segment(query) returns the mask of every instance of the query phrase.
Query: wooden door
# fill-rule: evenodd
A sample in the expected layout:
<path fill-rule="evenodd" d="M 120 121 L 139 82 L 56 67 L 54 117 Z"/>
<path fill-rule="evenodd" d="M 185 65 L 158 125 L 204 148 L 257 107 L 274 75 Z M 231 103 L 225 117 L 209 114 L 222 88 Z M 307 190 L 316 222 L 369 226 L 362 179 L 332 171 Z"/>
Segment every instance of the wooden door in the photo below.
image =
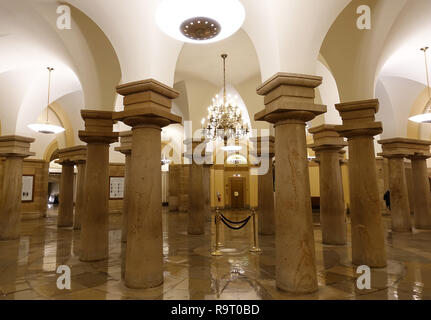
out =
<path fill-rule="evenodd" d="M 231 208 L 234 209 L 244 209 L 245 207 L 245 202 L 244 187 L 245 183 L 244 182 L 244 178 L 232 178 L 231 181 Z"/>

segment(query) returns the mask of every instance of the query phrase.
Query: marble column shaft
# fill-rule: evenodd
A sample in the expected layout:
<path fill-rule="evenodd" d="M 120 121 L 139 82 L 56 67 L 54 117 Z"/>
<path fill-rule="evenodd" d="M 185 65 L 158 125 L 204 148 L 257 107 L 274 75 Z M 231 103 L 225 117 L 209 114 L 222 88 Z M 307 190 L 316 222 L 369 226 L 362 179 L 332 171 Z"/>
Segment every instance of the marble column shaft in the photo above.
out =
<path fill-rule="evenodd" d="M 314 136 L 314 144 L 309 146 L 318 154 L 320 190 L 320 222 L 322 233 L 322 243 L 332 245 L 344 245 L 347 241 L 347 232 L 342 180 L 340 162 L 340 151 L 347 145 L 335 130 L 335 126 L 326 124 L 309 130 Z"/>
<path fill-rule="evenodd" d="M 62 167 L 62 171 L 60 180 L 59 201 L 57 224 L 58 227 L 72 227 L 74 222 L 73 219 L 74 219 L 73 212 L 74 208 L 73 204 L 74 200 L 73 198 L 74 194 L 74 163 L 66 161 L 67 162 L 61 162 Z"/>
<path fill-rule="evenodd" d="M 79 131 L 79 136 L 81 140 L 87 143 L 87 155 L 85 175 L 85 190 L 86 196 L 84 202 L 85 208 L 83 216 L 81 216 L 81 237 L 80 260 L 86 262 L 105 260 L 108 256 L 109 244 L 109 144 L 118 141 L 118 133 L 112 131 L 113 127 L 112 112 L 106 111 L 81 110 L 81 115 L 85 122 L 85 131 Z"/>
<path fill-rule="evenodd" d="M 431 199 L 430 186 L 428 176 L 428 172 L 426 160 L 429 156 L 414 156 L 410 157 L 412 166 L 413 189 L 414 193 L 414 221 L 416 229 L 422 229 L 427 230 L 431 229 Z"/>
<path fill-rule="evenodd" d="M 132 138 L 133 132 L 129 131 L 119 133 L 120 137 L 121 146 L 114 149 L 120 152 L 125 155 L 125 167 L 124 190 L 123 200 L 122 221 L 122 242 L 127 242 L 127 237 L 129 220 L 128 216 L 129 206 L 129 197 L 131 190 L 130 186 L 132 167 L 131 168 L 132 158 L 131 154 L 132 146 Z"/>
<path fill-rule="evenodd" d="M 84 161 L 77 162 L 77 172 L 76 195 L 75 209 L 74 224 L 74 230 L 81 230 L 81 218 L 84 213 L 85 207 L 85 194 L 86 196 L 85 187 L 85 173 L 86 165 Z"/>
<path fill-rule="evenodd" d="M 404 162 L 404 157 L 388 157 L 389 173 L 389 184 L 391 208 L 392 231 L 399 232 L 410 232 L 412 231 L 407 186 Z"/>
<path fill-rule="evenodd" d="M 259 157 L 266 157 L 268 162 L 268 171 L 264 174 L 258 176 L 258 230 L 260 235 L 273 235 L 275 232 L 275 203 L 274 190 L 273 169 L 274 147 L 275 138 L 272 136 L 268 137 L 258 137 L 249 139 L 255 144 L 255 148 Z M 262 140 L 269 145 L 267 146 L 268 150 L 262 150 Z"/>
<path fill-rule="evenodd" d="M 20 234 L 21 208 L 22 186 L 22 181 L 23 159 L 35 154 L 29 151 L 30 145 L 35 139 L 18 136 L 2 136 L 0 139 L 0 156 L 5 157 L 3 174 L 2 189 L 0 196 L 0 240 L 14 240 L 19 238 Z"/>
<path fill-rule="evenodd" d="M 179 207 L 179 194 L 180 174 L 179 169 L 180 171 L 180 166 L 172 164 L 169 167 L 169 195 L 168 199 L 169 207 L 169 211 L 178 211 Z"/>
<path fill-rule="evenodd" d="M 343 120 L 343 125 L 337 127 L 337 131 L 343 136 L 348 138 L 349 156 L 349 183 L 351 203 L 350 213 L 351 221 L 352 247 L 352 260 L 355 265 L 366 265 L 370 267 L 386 267 L 385 237 L 380 208 L 380 199 L 377 182 L 376 165 L 373 136 L 382 133 L 382 124 L 375 121 L 375 115 L 378 111 L 378 100 L 367 100 L 340 104 L 335 105 Z"/>
<path fill-rule="evenodd" d="M 161 182 L 161 128 L 174 123 L 181 123 L 181 118 L 170 113 L 172 102 L 179 94 L 171 88 L 153 79 L 149 79 L 117 86 L 117 92 L 124 97 L 124 111 L 115 113 L 114 119 L 122 121 L 133 128 L 130 185 L 130 190 L 128 208 L 128 226 L 125 268 L 125 282 L 127 287 L 145 289 L 160 286 L 163 282 L 163 247 L 161 193 L 162 189 Z"/>
<path fill-rule="evenodd" d="M 206 142 L 199 140 L 198 141 L 189 139 L 183 142 L 187 145 L 187 150 L 186 156 L 191 160 L 190 170 L 189 195 L 191 195 L 189 199 L 188 222 L 188 226 L 187 230 L 189 235 L 201 235 L 205 233 L 205 202 L 204 179 L 204 165 L 197 162 L 200 160 L 195 157 L 198 156 L 204 157 Z"/>
<path fill-rule="evenodd" d="M 295 293 L 309 293 L 318 290 L 315 259 L 314 236 L 312 218 L 310 189 L 305 128 L 305 123 L 311 120 L 316 116 L 325 112 L 327 107 L 314 104 L 315 88 L 321 84 L 323 78 L 313 76 L 283 73 L 279 73 L 264 83 L 257 89 L 257 93 L 264 96 L 265 109 L 255 115 L 255 120 L 274 123 L 275 129 L 275 143 L 276 165 L 275 169 L 276 199 L 275 205 L 276 237 L 276 284 L 278 288 Z"/>

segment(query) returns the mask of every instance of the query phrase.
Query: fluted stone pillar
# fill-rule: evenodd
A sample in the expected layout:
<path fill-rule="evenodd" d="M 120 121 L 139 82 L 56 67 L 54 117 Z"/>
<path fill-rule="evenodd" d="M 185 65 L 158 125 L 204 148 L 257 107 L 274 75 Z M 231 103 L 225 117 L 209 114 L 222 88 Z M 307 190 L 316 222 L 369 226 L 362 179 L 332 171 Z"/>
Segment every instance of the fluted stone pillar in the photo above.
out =
<path fill-rule="evenodd" d="M 344 245 L 347 241 L 347 237 L 346 222 L 340 162 L 340 151 L 348 145 L 339 135 L 336 130 L 334 125 L 323 125 L 309 130 L 309 133 L 313 134 L 314 144 L 309 146 L 319 155 L 320 206 L 320 222 L 322 233 L 322 243 L 330 245 Z"/>
<path fill-rule="evenodd" d="M 204 168 L 203 164 L 199 163 L 205 157 L 205 148 L 206 144 L 204 140 L 195 140 L 189 139 L 184 141 L 184 143 L 187 147 L 187 151 L 185 155 L 191 162 L 190 166 L 189 189 L 188 195 L 192 195 L 189 198 L 188 222 L 188 226 L 187 230 L 189 235 L 201 235 L 205 233 L 205 203 L 204 180 Z"/>
<path fill-rule="evenodd" d="M 22 177 L 23 159 L 35 154 L 29 151 L 30 145 L 36 139 L 18 136 L 2 136 L 0 139 L 0 157 L 5 157 L 3 172 L 2 190 L 0 196 L 0 240 L 11 240 L 18 239 L 20 235 L 21 207 L 22 189 Z"/>
<path fill-rule="evenodd" d="M 56 162 L 62 165 L 62 171 L 60 179 L 59 202 L 58 215 L 57 222 L 57 226 L 61 228 L 64 227 L 72 227 L 74 222 L 73 212 L 73 208 L 74 182 L 74 167 L 75 163 L 67 160 L 60 160 Z"/>
<path fill-rule="evenodd" d="M 163 246 L 161 193 L 162 189 L 161 182 L 161 128 L 174 123 L 181 123 L 181 118 L 170 113 L 172 101 L 179 94 L 171 88 L 157 81 L 150 79 L 117 86 L 117 92 L 124 97 L 124 111 L 116 113 L 114 118 L 122 121 L 133 128 L 132 141 L 132 152 L 130 188 L 128 214 L 129 223 L 128 228 L 126 260 L 125 265 L 125 284 L 131 288 L 151 288 L 163 284 Z"/>
<path fill-rule="evenodd" d="M 404 162 L 404 158 L 410 153 L 409 149 L 409 139 L 399 138 L 395 138 L 393 139 L 382 140 L 377 143 L 382 144 L 382 149 L 383 153 L 379 154 L 388 160 L 389 172 L 389 185 L 391 208 L 392 231 L 397 232 L 412 232 L 412 227 L 411 222 L 406 173 Z"/>
<path fill-rule="evenodd" d="M 380 207 L 380 198 L 378 190 L 374 144 L 374 136 L 383 132 L 381 122 L 375 122 L 375 115 L 378 111 L 379 104 L 377 100 L 359 101 L 339 104 L 335 105 L 343 120 L 343 125 L 336 127 L 341 136 L 348 138 L 349 156 L 349 183 L 351 203 L 350 213 L 351 221 L 352 247 L 352 260 L 355 265 L 366 265 L 370 267 L 386 267 L 386 259 L 385 238 Z"/>
<path fill-rule="evenodd" d="M 169 211 L 178 211 L 179 207 L 179 203 L 180 173 L 180 165 L 170 164 L 169 167 L 169 194 L 168 199 L 169 207 Z"/>
<path fill-rule="evenodd" d="M 268 137 L 258 137 L 249 139 L 255 144 L 258 157 L 267 157 L 269 166 L 266 174 L 258 175 L 258 226 L 259 234 L 264 235 L 273 235 L 275 231 L 274 186 L 273 181 L 273 168 L 274 148 L 275 138 L 272 136 Z M 262 139 L 269 145 L 262 148 L 262 147 Z"/>
<path fill-rule="evenodd" d="M 81 220 L 80 260 L 89 262 L 103 260 L 108 257 L 109 239 L 109 145 L 118 140 L 118 132 L 112 132 L 114 122 L 112 118 L 113 113 L 108 111 L 81 110 L 81 115 L 85 123 L 85 131 L 79 131 L 79 138 L 83 141 L 87 143 L 87 157 L 85 175 L 85 189 L 86 197 L 84 202 L 85 210 Z"/>
<path fill-rule="evenodd" d="M 275 151 L 276 157 L 275 175 L 276 193 L 275 197 L 276 247 L 276 284 L 278 288 L 295 293 L 307 293 L 316 291 L 318 287 L 315 260 L 314 235 L 313 230 L 309 175 L 305 129 L 305 122 L 312 120 L 315 116 L 326 112 L 326 106 L 314 104 L 315 88 L 321 84 L 323 78 L 313 76 L 283 73 L 279 73 L 264 83 L 257 89 L 257 93 L 264 96 L 265 109 L 255 115 L 255 120 L 273 123 L 275 128 Z"/>
<path fill-rule="evenodd" d="M 115 147 L 115 151 L 122 152 L 125 156 L 125 175 L 124 184 L 123 207 L 122 214 L 123 218 L 122 225 L 122 242 L 127 242 L 128 225 L 129 197 L 130 193 L 131 169 L 132 171 L 131 164 L 132 136 L 131 130 L 126 132 L 120 132 L 120 138 L 121 146 L 116 148 Z"/>

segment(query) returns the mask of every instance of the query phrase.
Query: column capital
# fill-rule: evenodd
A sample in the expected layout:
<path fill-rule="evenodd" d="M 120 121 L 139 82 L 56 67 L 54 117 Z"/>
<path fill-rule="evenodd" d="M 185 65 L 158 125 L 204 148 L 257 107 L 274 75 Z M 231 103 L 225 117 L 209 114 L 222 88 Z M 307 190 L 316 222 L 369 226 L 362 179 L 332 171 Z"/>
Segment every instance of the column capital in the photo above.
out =
<path fill-rule="evenodd" d="M 116 147 L 114 150 L 121 153 L 125 155 L 130 155 L 132 150 L 132 131 L 125 131 L 119 133 L 120 141 L 121 144 L 120 147 Z"/>
<path fill-rule="evenodd" d="M 85 123 L 85 130 L 78 133 L 81 140 L 87 143 L 97 143 L 110 144 L 118 141 L 118 132 L 113 132 L 113 125 L 115 122 L 112 117 L 114 113 L 110 111 L 88 110 L 81 110 L 81 116 Z"/>
<path fill-rule="evenodd" d="M 258 156 L 262 156 L 262 142 L 268 141 L 269 145 L 269 149 L 267 153 L 264 153 L 264 155 L 267 155 L 272 158 L 275 156 L 275 137 L 273 136 L 259 136 L 257 137 L 252 137 L 248 140 L 253 143 L 256 150 Z"/>
<path fill-rule="evenodd" d="M 83 146 L 78 146 L 61 149 L 58 150 L 58 157 L 60 159 L 55 162 L 58 163 L 62 165 L 72 165 L 80 163 L 84 163 L 86 162 L 87 152 L 87 146 L 81 145 Z"/>
<path fill-rule="evenodd" d="M 33 138 L 26 137 L 14 135 L 8 136 L 0 136 L 0 157 L 20 157 L 25 158 L 29 156 L 34 156 L 35 154 L 34 152 L 30 152 L 30 144 L 36 140 Z"/>
<path fill-rule="evenodd" d="M 375 122 L 375 115 L 379 109 L 379 101 L 376 99 L 357 101 L 337 104 L 335 106 L 337 110 L 338 110 L 343 121 L 343 125 L 335 126 L 340 135 L 348 138 L 355 136 L 374 136 L 383 132 L 382 123 L 380 122 Z"/>
<path fill-rule="evenodd" d="M 319 86 L 322 82 L 322 77 L 308 75 L 284 73 L 278 73 L 257 88 L 257 93 L 265 97 L 264 99 L 265 109 L 255 114 L 255 121 L 265 121 L 276 124 L 286 120 L 291 120 L 303 122 L 309 121 L 317 116 L 326 112 L 326 106 L 320 105 L 314 103 L 315 95 L 315 88 Z"/>
<path fill-rule="evenodd" d="M 143 125 L 154 125 L 159 127 L 163 127 L 177 123 L 181 123 L 182 119 L 178 116 L 171 113 L 172 100 L 178 97 L 179 93 L 173 89 L 153 79 L 144 80 L 116 86 L 117 93 L 123 96 L 124 111 L 115 113 L 114 120 L 120 120 L 126 124 L 133 127 Z"/>
<path fill-rule="evenodd" d="M 420 140 L 403 138 L 397 138 L 387 139 L 378 141 L 378 143 L 382 145 L 382 151 L 383 151 L 380 155 L 386 158 L 399 158 L 420 159 L 427 159 L 431 157 L 430 151 L 431 141 Z"/>
<path fill-rule="evenodd" d="M 338 153 L 342 149 L 348 145 L 344 140 L 344 138 L 340 136 L 336 129 L 336 125 L 325 124 L 320 126 L 309 129 L 309 133 L 313 134 L 314 143 L 307 146 L 313 150 L 313 151 L 317 152 L 325 150 L 332 150 Z"/>

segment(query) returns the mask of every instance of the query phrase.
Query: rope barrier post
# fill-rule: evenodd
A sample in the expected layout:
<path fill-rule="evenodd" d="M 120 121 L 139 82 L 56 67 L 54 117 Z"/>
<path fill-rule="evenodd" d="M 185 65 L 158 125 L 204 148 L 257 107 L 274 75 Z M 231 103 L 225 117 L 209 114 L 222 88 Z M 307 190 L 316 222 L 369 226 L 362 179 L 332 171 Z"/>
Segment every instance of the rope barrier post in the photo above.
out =
<path fill-rule="evenodd" d="M 219 233 L 220 215 L 219 209 L 217 206 L 216 210 L 215 217 L 216 236 L 215 234 L 215 248 L 211 253 L 212 256 L 222 256 L 222 252 L 219 249 Z"/>
<path fill-rule="evenodd" d="M 249 251 L 253 253 L 260 253 L 263 251 L 259 248 L 258 237 L 256 222 L 256 212 L 254 208 L 252 210 L 253 229 L 253 238 L 254 242 L 252 247 L 251 247 Z"/>

